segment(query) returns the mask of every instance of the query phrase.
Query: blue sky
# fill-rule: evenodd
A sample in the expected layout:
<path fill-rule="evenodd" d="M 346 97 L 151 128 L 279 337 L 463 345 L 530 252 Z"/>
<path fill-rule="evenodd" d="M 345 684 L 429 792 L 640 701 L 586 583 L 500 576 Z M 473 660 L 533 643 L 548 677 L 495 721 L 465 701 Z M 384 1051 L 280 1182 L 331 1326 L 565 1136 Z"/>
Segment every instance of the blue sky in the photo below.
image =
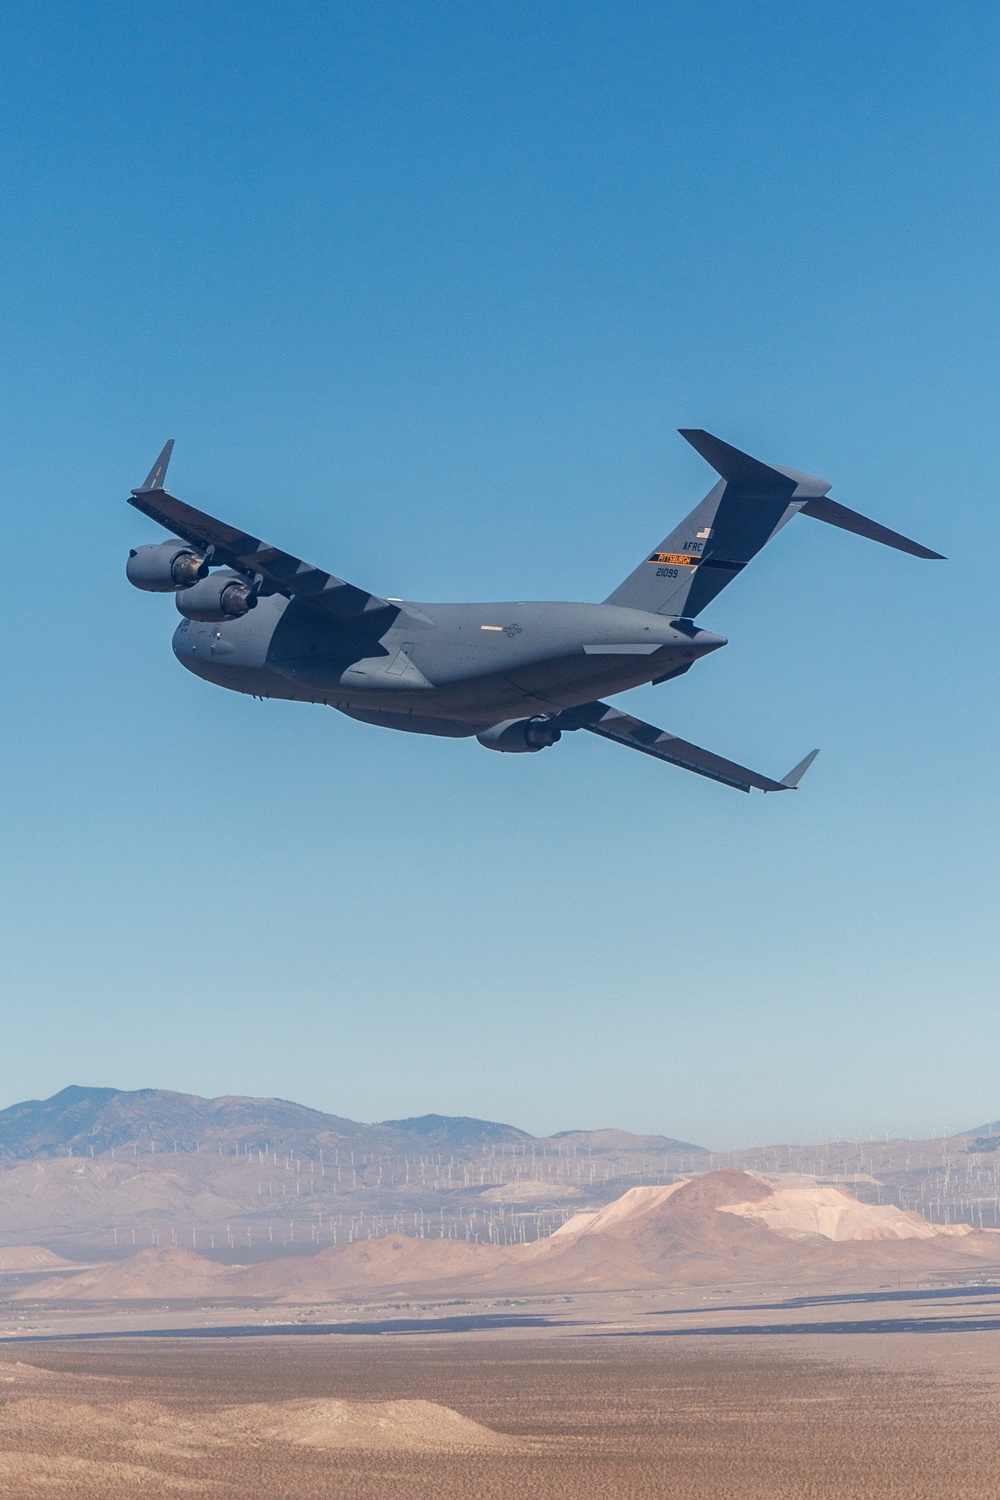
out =
<path fill-rule="evenodd" d="M 7 8 L 0 26 L 1 487 L 6 547 L 0 966 L 4 1015 L 0 1103 L 51 1093 L 70 1082 L 281 1095 L 364 1120 L 434 1111 L 507 1119 L 533 1131 L 612 1124 L 711 1144 L 955 1129 L 997 1116 L 996 630 L 998 335 L 997 8 L 989 4 L 595 3 L 53 3 Z M 173 602 L 130 591 L 123 573 L 128 547 L 158 534 L 123 503 L 169 435 L 176 493 L 377 592 L 416 598 L 602 598 L 709 488 L 713 477 L 674 429 L 704 425 L 758 456 L 831 478 L 834 497 L 949 554 L 926 564 L 807 521 L 796 522 L 702 617 L 732 643 L 679 682 L 628 696 L 655 723 L 778 774 L 816 743 L 824 754 L 795 797 L 746 797 L 582 735 L 533 758 L 380 732 L 318 708 L 252 701 L 199 683 L 172 659 Z"/>

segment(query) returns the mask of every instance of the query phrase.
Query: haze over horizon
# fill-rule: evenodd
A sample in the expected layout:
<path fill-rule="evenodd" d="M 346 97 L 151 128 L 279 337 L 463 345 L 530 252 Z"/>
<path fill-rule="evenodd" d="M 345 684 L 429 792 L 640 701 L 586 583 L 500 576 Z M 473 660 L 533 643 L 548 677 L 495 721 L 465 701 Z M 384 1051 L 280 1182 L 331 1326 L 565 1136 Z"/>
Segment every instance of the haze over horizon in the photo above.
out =
<path fill-rule="evenodd" d="M 0 980 L 6 1000 L 0 1100 L 44 1099 L 78 1077 L 199 1094 L 279 1096 L 362 1121 L 443 1113 L 509 1121 L 535 1134 L 608 1125 L 713 1145 L 941 1134 L 997 1117 L 995 440 L 1000 399 L 995 57 L 1000 15 L 986 3 L 793 6 L 619 4 L 300 6 L 53 2 L 6 16 L 0 92 L 4 164 L 0 289 L 5 329 L 0 487 L 6 515 L 5 858 L 0 866 Z M 582 735 L 531 758 L 379 731 L 317 708 L 250 701 L 197 682 L 172 659 L 173 602 L 137 595 L 123 578 L 128 547 L 158 536 L 123 500 L 171 435 L 173 491 L 377 592 L 414 598 L 602 598 L 709 488 L 714 476 L 674 429 L 703 425 L 761 458 L 831 478 L 833 497 L 948 554 L 926 564 L 803 520 L 789 528 L 701 618 L 731 643 L 679 681 L 618 700 L 674 732 L 777 775 L 817 743 L 823 755 L 795 796 L 746 797 Z"/>

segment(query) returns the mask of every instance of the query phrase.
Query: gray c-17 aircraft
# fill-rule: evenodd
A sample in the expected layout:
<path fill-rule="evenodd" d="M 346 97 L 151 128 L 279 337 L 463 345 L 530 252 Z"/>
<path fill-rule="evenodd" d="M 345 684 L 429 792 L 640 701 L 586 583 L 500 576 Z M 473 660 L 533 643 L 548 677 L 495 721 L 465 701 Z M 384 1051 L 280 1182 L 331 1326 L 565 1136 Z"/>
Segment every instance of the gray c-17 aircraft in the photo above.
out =
<path fill-rule="evenodd" d="M 476 738 L 484 747 L 501 752 L 535 752 L 555 744 L 566 731 L 583 730 L 746 792 L 793 790 L 818 753 L 815 749 L 781 779 L 771 779 L 657 728 L 602 701 L 604 695 L 675 678 L 728 641 L 694 623 L 697 616 L 787 522 L 800 513 L 922 558 L 941 559 L 940 555 L 828 498 L 830 484 L 802 472 L 760 462 L 701 429 L 679 431 L 721 476 L 707 496 L 603 602 L 419 603 L 373 595 L 184 503 L 163 487 L 174 440 L 168 441 L 142 486 L 132 491 L 128 502 L 171 533 L 169 541 L 137 547 L 130 552 L 126 576 L 140 590 L 174 593 L 182 620 L 173 637 L 173 650 L 184 667 L 213 683 L 249 695 L 325 704 L 368 724 L 425 734 Z"/>

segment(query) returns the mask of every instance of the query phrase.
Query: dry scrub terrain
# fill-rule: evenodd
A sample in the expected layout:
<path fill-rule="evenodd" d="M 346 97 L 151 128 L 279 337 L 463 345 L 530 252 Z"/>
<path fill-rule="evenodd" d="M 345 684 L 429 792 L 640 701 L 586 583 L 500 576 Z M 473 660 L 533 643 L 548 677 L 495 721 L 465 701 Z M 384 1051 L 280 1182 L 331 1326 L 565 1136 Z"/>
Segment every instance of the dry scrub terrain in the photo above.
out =
<path fill-rule="evenodd" d="M 721 1340 L 708 1349 L 670 1340 L 429 1338 L 410 1341 L 278 1340 L 204 1344 L 178 1341 L 28 1345 L 0 1349 L 0 1488 L 7 1500 L 62 1495 L 77 1500 L 204 1495 L 226 1500 L 403 1500 L 431 1494 L 444 1500 L 584 1500 L 667 1500 L 996 1500 L 997 1385 L 809 1361 L 749 1341 Z"/>

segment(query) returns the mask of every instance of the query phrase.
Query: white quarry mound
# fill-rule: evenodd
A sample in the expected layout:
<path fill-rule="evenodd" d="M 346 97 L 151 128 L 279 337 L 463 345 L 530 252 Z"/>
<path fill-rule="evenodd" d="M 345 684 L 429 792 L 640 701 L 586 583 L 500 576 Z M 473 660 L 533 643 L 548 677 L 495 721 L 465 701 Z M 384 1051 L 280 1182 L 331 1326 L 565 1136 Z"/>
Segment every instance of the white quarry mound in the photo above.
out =
<path fill-rule="evenodd" d="M 974 1232 L 968 1224 L 945 1226 L 931 1222 L 915 1212 L 902 1210 L 892 1205 L 865 1205 L 840 1188 L 829 1186 L 772 1187 L 766 1180 L 747 1174 L 770 1191 L 752 1201 L 717 1205 L 716 1211 L 748 1219 L 784 1238 L 818 1236 L 833 1241 L 925 1240 L 965 1236 Z M 667 1186 L 634 1188 L 599 1211 L 576 1214 L 542 1244 L 555 1247 L 587 1237 L 623 1228 L 627 1230 L 658 1211 L 686 1183 L 680 1182 Z M 695 1183 L 710 1179 L 694 1178 Z"/>
<path fill-rule="evenodd" d="M 641 1217 L 656 1210 L 685 1183 L 679 1182 L 665 1186 L 646 1186 L 633 1188 L 600 1210 L 576 1214 L 551 1235 L 548 1240 L 563 1242 L 583 1235 L 599 1234 Z"/>
<path fill-rule="evenodd" d="M 962 1236 L 973 1232 L 969 1224 L 945 1226 L 930 1222 L 915 1212 L 901 1210 L 895 1206 L 863 1204 L 840 1189 L 834 1187 L 780 1188 L 763 1200 L 720 1206 L 719 1211 L 754 1220 L 773 1232 L 786 1237 L 819 1236 L 838 1242 L 916 1239 L 924 1240 L 947 1236 Z"/>

